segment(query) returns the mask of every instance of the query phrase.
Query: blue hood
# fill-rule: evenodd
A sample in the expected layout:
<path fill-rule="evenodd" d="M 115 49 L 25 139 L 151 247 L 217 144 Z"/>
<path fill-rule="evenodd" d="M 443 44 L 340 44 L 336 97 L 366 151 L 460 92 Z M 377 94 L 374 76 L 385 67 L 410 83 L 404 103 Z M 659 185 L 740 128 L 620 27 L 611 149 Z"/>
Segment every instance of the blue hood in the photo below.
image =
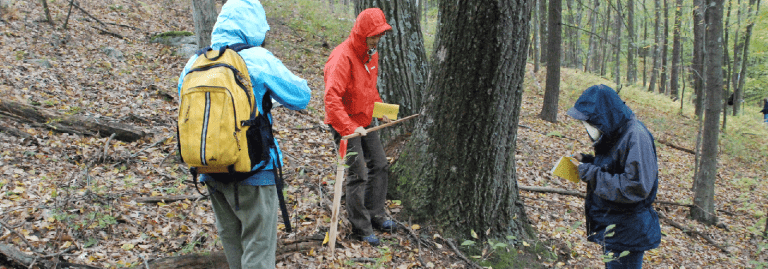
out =
<path fill-rule="evenodd" d="M 260 46 L 264 41 L 266 34 L 270 29 L 266 19 L 265 11 L 258 0 L 229 0 L 223 6 L 212 31 L 211 48 L 216 49 L 228 45 L 240 43 L 244 43 L 255 46 Z"/>
<path fill-rule="evenodd" d="M 609 138 L 615 137 L 617 131 L 634 117 L 634 113 L 630 109 L 613 89 L 605 85 L 594 85 L 585 90 L 567 114 L 576 119 L 588 122 L 600 130 L 603 134 Z"/>

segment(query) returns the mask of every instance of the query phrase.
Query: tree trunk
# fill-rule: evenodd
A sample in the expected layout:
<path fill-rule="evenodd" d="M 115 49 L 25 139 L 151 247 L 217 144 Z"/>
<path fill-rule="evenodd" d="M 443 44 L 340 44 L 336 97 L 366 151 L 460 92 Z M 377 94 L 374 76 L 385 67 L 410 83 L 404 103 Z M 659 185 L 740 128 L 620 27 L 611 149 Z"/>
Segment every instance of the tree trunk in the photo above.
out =
<path fill-rule="evenodd" d="M 617 0 L 616 6 L 617 8 L 617 15 L 615 19 L 616 20 L 615 33 L 615 41 L 614 45 L 615 53 L 615 69 L 614 74 L 615 78 L 614 78 L 619 91 L 621 88 L 621 74 L 620 70 L 621 62 L 620 64 L 621 54 L 621 30 L 623 23 L 622 11 L 621 9 L 620 0 Z"/>
<path fill-rule="evenodd" d="M 591 72 L 596 73 L 597 71 L 596 66 L 598 66 L 596 54 L 596 48 L 598 44 L 596 34 L 589 34 L 589 45 L 587 57 L 584 68 L 584 72 Z M 598 28 L 598 24 L 597 22 L 599 6 L 599 0 L 594 0 L 594 7 L 591 12 L 589 21 L 591 25 L 591 29 L 592 33 L 596 33 Z"/>
<path fill-rule="evenodd" d="M 733 114 L 736 115 L 740 114 L 742 109 L 742 102 L 744 90 L 744 86 L 746 78 L 747 61 L 749 54 L 749 49 L 751 36 L 753 27 L 755 23 L 754 21 L 757 17 L 757 10 L 759 10 L 760 0 L 750 0 L 748 12 L 748 18 L 749 24 L 747 25 L 743 41 L 743 53 L 741 67 L 739 75 L 740 79 L 739 80 L 738 87 L 734 87 L 734 99 Z"/>
<path fill-rule="evenodd" d="M 41 0 L 43 6 L 44 12 L 46 16 L 46 20 L 49 24 L 53 25 L 53 21 L 51 16 L 49 7 L 48 6 L 47 0 Z"/>
<path fill-rule="evenodd" d="M 422 97 L 427 84 L 427 77 L 430 69 L 425 50 L 421 28 L 418 18 L 419 11 L 416 6 L 416 0 L 393 0 L 389 1 L 357 0 L 355 6 L 356 14 L 367 8 L 378 7 L 383 11 L 388 22 L 392 27 L 392 31 L 388 33 L 381 39 L 378 47 L 380 58 L 380 65 L 378 87 L 382 100 L 387 103 L 400 105 L 399 115 L 402 117 L 419 113 L 422 103 Z M 407 121 L 401 124 L 388 128 L 379 131 L 382 143 L 385 147 L 398 136 L 411 132 L 415 126 L 415 121 Z"/>
<path fill-rule="evenodd" d="M 533 32 L 533 41 L 532 39 L 533 47 L 533 51 L 532 55 L 534 62 L 534 71 L 533 69 L 534 74 L 538 73 L 541 67 L 539 66 L 541 65 L 539 55 L 540 57 L 540 50 L 543 48 L 540 42 L 539 31 L 539 17 L 538 12 L 532 12 L 533 17 L 532 19 L 531 28 Z"/>
<path fill-rule="evenodd" d="M 647 45 L 643 47 L 643 51 L 642 55 L 643 59 L 643 88 L 647 86 L 647 57 L 649 50 Z M 644 44 L 647 40 L 648 38 L 648 34 L 647 19 L 646 21 L 647 16 L 643 16 L 643 36 Z M 647 11 L 647 7 L 645 1 L 646 0 L 643 0 L 642 6 L 643 5 L 643 10 Z M 648 12 L 644 12 L 645 15 Z"/>
<path fill-rule="evenodd" d="M 635 36 L 634 17 L 634 5 L 635 5 L 633 0 L 628 0 L 627 3 L 627 34 L 629 38 L 627 45 L 627 84 L 634 84 L 637 80 L 637 65 L 635 61 L 635 55 L 637 44 L 637 40 Z"/>
<path fill-rule="evenodd" d="M 549 30 L 549 37 L 547 46 L 548 54 L 545 93 L 544 99 L 540 116 L 542 119 L 550 122 L 557 122 L 557 116 L 559 99 L 560 71 L 561 37 L 562 30 L 561 19 L 562 4 L 560 0 L 549 0 L 548 26 Z"/>
<path fill-rule="evenodd" d="M 609 5 L 605 5 L 605 17 L 603 23 L 603 41 L 605 41 L 601 49 L 600 58 L 600 75 L 605 77 L 606 73 L 607 64 L 609 57 L 607 50 L 609 46 L 608 42 L 609 29 L 611 24 L 610 20 L 612 11 Z"/>
<path fill-rule="evenodd" d="M 723 69 L 724 89 L 725 91 L 723 96 L 722 109 L 722 124 L 721 126 L 723 131 L 727 131 L 728 106 L 729 106 L 727 98 L 728 99 L 730 95 L 730 89 L 729 87 L 730 83 L 731 68 L 729 54 L 728 50 L 729 38 L 729 32 L 727 27 L 723 27 L 723 63 L 724 67 Z M 729 25 L 730 17 L 731 17 L 732 1 L 728 1 L 728 7 L 726 12 L 724 25 Z"/>
<path fill-rule="evenodd" d="M 705 0 L 694 0 L 693 16 L 694 20 L 693 26 L 694 30 L 693 59 L 691 69 L 694 79 L 693 85 L 696 98 L 695 103 L 695 115 L 700 118 L 703 116 L 704 98 L 705 93 L 704 88 L 705 81 L 704 74 L 705 69 L 704 62 L 704 51 L 705 29 L 704 20 Z"/>
<path fill-rule="evenodd" d="M 717 171 L 717 156 L 719 129 L 720 105 L 722 94 L 723 79 L 722 66 L 722 38 L 723 0 L 707 0 L 708 4 L 705 15 L 707 24 L 706 55 L 706 63 L 707 67 L 706 76 L 707 103 L 705 115 L 702 143 L 701 167 L 697 176 L 694 198 L 693 202 L 695 206 L 691 208 L 691 218 L 706 224 L 717 224 L 717 219 L 714 208 L 714 190 Z"/>
<path fill-rule="evenodd" d="M 677 0 L 675 7 L 675 14 L 673 30 L 673 42 L 672 61 L 672 65 L 670 75 L 670 95 L 673 100 L 677 100 L 679 97 L 678 91 L 679 85 L 679 78 L 681 58 L 681 34 L 682 0 Z"/>
<path fill-rule="evenodd" d="M 743 19 L 741 0 L 739 3 L 737 10 L 737 14 L 735 23 L 736 25 L 734 33 L 733 56 L 733 60 L 731 64 L 731 71 L 733 75 L 729 83 L 734 90 L 734 95 L 737 90 L 740 78 L 741 59 L 743 48 L 743 43 L 740 37 L 741 33 L 741 23 Z M 736 115 L 734 110 L 734 116 Z"/>
<path fill-rule="evenodd" d="M 192 1 L 193 17 L 197 40 L 198 48 L 199 49 L 207 47 L 211 45 L 211 33 L 217 17 L 217 10 L 215 0 L 196 0 Z"/>
<path fill-rule="evenodd" d="M 666 85 L 667 81 L 667 75 L 668 67 L 667 63 L 668 53 L 668 37 L 669 33 L 668 6 L 668 0 L 663 0 L 663 9 L 664 23 L 662 36 L 661 43 L 662 50 L 661 57 L 661 72 L 659 86 L 659 93 L 666 94 L 668 93 Z"/>
<path fill-rule="evenodd" d="M 540 33 L 540 43 L 542 47 L 546 46 L 548 38 L 548 17 L 547 0 L 539 0 L 538 11 L 540 15 L 539 27 Z M 540 59 L 542 62 L 542 64 L 546 64 L 547 59 L 548 61 L 547 49 L 542 49 L 540 52 Z"/>
<path fill-rule="evenodd" d="M 525 214 L 516 184 L 515 161 L 516 135 L 520 112 L 528 42 L 530 11 L 533 2 L 521 0 L 505 1 L 484 0 L 480 1 L 459 1 L 443 0 L 438 7 L 441 11 L 439 36 L 433 64 L 433 73 L 427 89 L 423 113 L 418 122 L 417 128 L 393 168 L 394 177 L 399 183 L 405 212 L 413 217 L 415 221 L 428 221 L 434 224 L 449 237 L 469 238 L 471 230 L 480 231 L 481 240 L 491 238 L 507 241 L 504 235 L 514 235 L 518 238 L 530 238 L 534 236 Z"/>
<path fill-rule="evenodd" d="M 661 66 L 661 60 L 660 62 L 661 53 L 661 33 L 660 29 L 661 17 L 661 5 L 659 0 L 655 0 L 654 5 L 655 16 L 654 31 L 654 42 L 652 54 L 652 60 L 653 64 L 649 84 L 649 91 L 653 93 L 656 89 L 657 75 L 658 77 Z"/>

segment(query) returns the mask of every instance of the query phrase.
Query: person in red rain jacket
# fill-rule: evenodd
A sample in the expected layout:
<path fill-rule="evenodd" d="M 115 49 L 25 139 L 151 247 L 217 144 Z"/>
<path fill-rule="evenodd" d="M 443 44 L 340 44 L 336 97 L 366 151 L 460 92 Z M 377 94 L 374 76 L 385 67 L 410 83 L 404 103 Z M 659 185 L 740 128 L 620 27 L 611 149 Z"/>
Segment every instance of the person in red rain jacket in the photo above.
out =
<path fill-rule="evenodd" d="M 330 125 L 337 146 L 342 136 L 358 133 L 362 135 L 348 140 L 348 153 L 356 152 L 348 155 L 346 163 L 349 167 L 349 173 L 346 182 L 346 206 L 349 219 L 353 227 L 353 237 L 376 246 L 380 244 L 378 237 L 374 234 L 373 229 L 392 232 L 396 227 L 395 223 L 387 218 L 384 211 L 388 180 L 388 162 L 377 132 L 367 133 L 366 128 L 373 126 L 372 115 L 374 102 L 382 102 L 377 87 L 379 64 L 379 56 L 376 50 L 379 40 L 391 27 L 386 21 L 384 13 L 379 8 L 369 8 L 359 14 L 348 38 L 333 50 L 324 68 L 325 94 L 325 123 Z M 382 121 L 389 122 L 386 116 Z"/>

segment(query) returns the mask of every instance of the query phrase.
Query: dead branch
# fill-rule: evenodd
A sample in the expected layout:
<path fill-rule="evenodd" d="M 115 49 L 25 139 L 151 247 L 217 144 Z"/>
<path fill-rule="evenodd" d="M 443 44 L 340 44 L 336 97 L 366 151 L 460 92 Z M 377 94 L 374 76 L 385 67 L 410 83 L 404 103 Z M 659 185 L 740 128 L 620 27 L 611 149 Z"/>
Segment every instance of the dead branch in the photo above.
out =
<path fill-rule="evenodd" d="M 63 114 L 50 110 L 39 107 L 8 101 L 0 101 L 0 111 L 10 114 L 27 121 L 38 127 L 44 127 L 53 131 L 63 133 L 70 133 L 89 136 L 99 135 L 106 137 L 112 134 L 116 134 L 115 139 L 127 142 L 132 142 L 141 139 L 146 136 L 146 133 L 138 128 L 130 125 L 104 121 L 104 120 L 84 116 Z"/>
<path fill-rule="evenodd" d="M 450 246 L 453 251 L 457 254 L 457 256 L 468 264 L 473 268 L 483 269 L 484 268 L 480 266 L 474 262 L 470 260 L 465 256 L 463 254 L 455 245 L 452 241 L 451 239 L 447 239 L 437 236 L 440 238 Z"/>
<path fill-rule="evenodd" d="M 28 255 L 11 245 L 0 243 L 0 260 L 7 261 L 10 268 L 27 269 L 35 265 L 39 268 L 74 268 L 95 269 L 99 269 L 101 268 L 87 265 L 69 263 L 67 262 L 56 262 L 46 259 L 48 258 L 55 257 L 73 250 L 77 248 L 73 246 L 65 250 L 54 254 L 43 255 L 39 257 Z"/>
<path fill-rule="evenodd" d="M 82 11 L 84 14 L 93 19 L 106 28 L 107 26 L 107 25 L 89 13 L 84 9 L 78 5 L 78 4 L 73 1 L 70 4 Z"/>
<path fill-rule="evenodd" d="M 678 146 L 662 138 L 657 138 L 656 141 L 658 141 L 660 143 L 678 150 L 688 153 L 692 154 L 696 154 L 697 153 L 693 150 Z"/>
<path fill-rule="evenodd" d="M 584 198 L 586 197 L 586 194 L 578 191 L 574 191 L 562 189 L 543 187 L 530 186 L 518 185 L 519 189 L 532 192 L 549 193 L 554 193 Z M 686 204 L 675 202 L 658 200 L 654 200 L 654 204 L 670 205 L 688 207 L 692 207 L 695 205 L 690 204 Z M 719 209 L 716 211 L 730 215 L 735 215 L 734 213 L 724 210 Z"/>
<path fill-rule="evenodd" d="M 193 254 L 169 257 L 164 257 L 156 259 L 152 259 L 136 267 L 136 269 L 174 269 L 178 268 L 193 269 L 224 268 L 229 268 L 225 255 L 223 251 L 217 251 L 209 254 Z"/>
<path fill-rule="evenodd" d="M 111 141 L 115 136 L 114 132 L 113 134 L 110 135 L 104 146 L 103 152 L 101 157 L 99 158 L 98 159 L 99 162 L 106 162 L 108 154 L 109 145 Z"/>
<path fill-rule="evenodd" d="M 708 236 L 698 231 L 686 228 L 682 225 L 673 221 L 665 216 L 662 211 L 658 211 L 658 215 L 660 219 L 664 219 L 666 221 L 671 225 L 677 228 L 690 236 L 694 235 L 698 235 L 710 244 L 716 247 L 726 254 L 731 254 L 727 249 L 716 242 Z"/>
<path fill-rule="evenodd" d="M 159 145 L 163 143 L 167 140 L 173 137 L 174 136 L 170 136 L 165 138 L 164 138 L 138 151 L 130 156 L 132 158 L 133 158 L 137 157 L 140 153 L 145 151 L 149 149 Z"/>
<path fill-rule="evenodd" d="M 32 135 L 14 128 L 0 126 L 0 132 L 2 132 L 24 139 L 28 139 L 32 137 Z"/>
<path fill-rule="evenodd" d="M 194 200 L 206 198 L 206 197 L 199 195 L 177 195 L 175 196 L 160 196 L 142 197 L 138 197 L 133 199 L 138 203 L 161 203 L 159 202 L 166 203 L 172 203 L 178 201 L 188 200 L 192 201 Z"/>
<path fill-rule="evenodd" d="M 89 26 L 99 31 L 100 34 L 104 34 L 112 36 L 120 39 L 124 39 L 124 37 L 122 35 L 105 30 L 95 26 Z"/>

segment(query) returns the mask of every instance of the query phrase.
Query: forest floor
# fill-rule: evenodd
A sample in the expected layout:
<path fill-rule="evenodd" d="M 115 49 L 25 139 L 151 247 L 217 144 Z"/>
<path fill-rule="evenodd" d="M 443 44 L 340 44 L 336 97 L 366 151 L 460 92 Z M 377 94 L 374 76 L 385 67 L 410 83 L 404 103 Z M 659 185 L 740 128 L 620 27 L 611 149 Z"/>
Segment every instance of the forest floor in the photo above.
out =
<path fill-rule="evenodd" d="M 194 31 L 190 8 L 177 6 L 174 1 L 82 0 L 76 3 L 91 15 L 75 8 L 68 18 L 69 1 L 48 1 L 54 23 L 47 24 L 40 1 L 0 1 L 0 104 L 21 103 L 66 115 L 76 115 L 138 127 L 148 134 L 144 139 L 128 143 L 107 137 L 62 133 L 50 127 L 54 121 L 38 123 L 0 112 L 0 229 L 0 242 L 37 257 L 56 253 L 69 262 L 108 268 L 132 267 L 155 258 L 221 251 L 210 202 L 199 197 L 184 166 L 175 157 L 176 82 L 187 58 L 173 54 L 174 48 L 148 42 L 148 35 L 171 31 Z M 275 132 L 285 156 L 286 196 L 295 232 L 289 234 L 279 225 L 278 268 L 469 268 L 428 223 L 415 223 L 399 218 L 401 208 L 395 200 L 388 203 L 392 216 L 412 229 L 381 235 L 385 243 L 378 248 L 345 238 L 350 229 L 343 221 L 335 259 L 329 259 L 328 248 L 311 238 L 323 235 L 329 228 L 329 205 L 336 168 L 334 145 L 323 121 L 323 66 L 333 46 L 327 40 L 287 26 L 290 18 L 270 17 L 270 50 L 299 76 L 306 79 L 313 93 L 308 109 L 298 112 L 280 108 L 274 110 Z M 768 177 L 765 163 L 768 128 L 754 120 L 750 126 L 733 125 L 724 140 L 736 138 L 749 141 L 738 145 L 724 141 L 715 189 L 719 226 L 706 226 L 688 218 L 689 207 L 674 204 L 691 204 L 694 155 L 680 149 L 694 149 L 697 124 L 689 114 L 682 115 L 668 108 L 680 105 L 662 97 L 650 97 L 629 87 L 621 95 L 660 142 L 657 146 L 660 168 L 660 181 L 657 200 L 656 209 L 663 214 L 661 247 L 645 253 L 646 268 L 743 268 L 768 266 L 768 240 L 760 236 L 765 224 L 768 187 L 762 180 Z M 518 185 L 555 188 L 583 192 L 585 187 L 549 175 L 550 168 L 560 156 L 590 151 L 590 142 L 581 125 L 564 114 L 587 85 L 610 82 L 596 76 L 564 68 L 558 124 L 539 120 L 545 73 L 527 72 L 518 133 L 516 160 Z M 521 191 L 527 214 L 541 241 L 552 242 L 550 248 L 562 257 L 556 261 L 541 256 L 530 264 L 558 268 L 602 268 L 601 247 L 586 240 L 582 199 L 575 196 Z M 174 202 L 143 202 L 141 198 L 184 195 L 193 198 Z M 415 235 L 425 242 L 424 246 L 414 242 Z M 66 20 L 69 29 L 61 29 Z"/>

